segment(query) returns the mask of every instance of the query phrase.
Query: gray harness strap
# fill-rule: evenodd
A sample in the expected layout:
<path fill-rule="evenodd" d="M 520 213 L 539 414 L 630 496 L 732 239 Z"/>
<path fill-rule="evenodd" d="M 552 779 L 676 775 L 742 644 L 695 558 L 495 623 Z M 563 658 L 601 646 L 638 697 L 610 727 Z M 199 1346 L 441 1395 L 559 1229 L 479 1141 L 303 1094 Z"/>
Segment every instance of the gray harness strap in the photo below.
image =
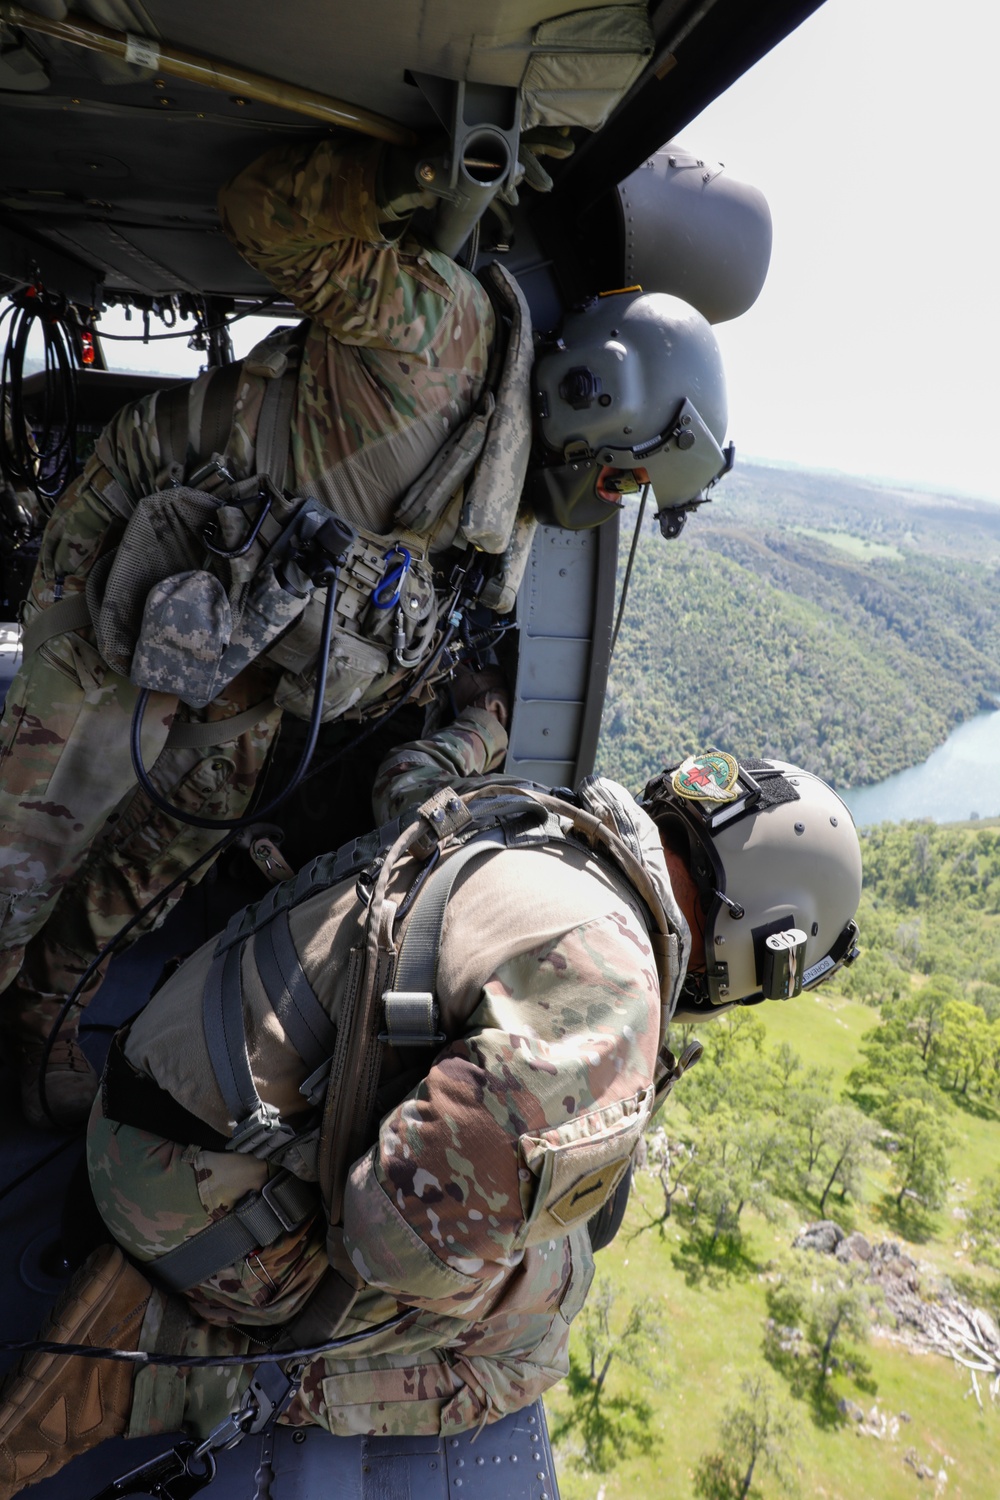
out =
<path fill-rule="evenodd" d="M 317 998 L 300 963 L 290 932 L 288 911 L 281 911 L 257 936 L 254 942 L 257 964 L 270 1004 L 295 1048 L 311 1073 L 332 1054 L 336 1039 L 336 1027 Z"/>
<path fill-rule="evenodd" d="M 214 371 L 207 385 L 201 411 L 200 429 L 195 444 L 197 455 L 203 459 L 210 459 L 213 454 L 225 452 L 232 425 L 237 386 L 242 374 L 242 362 L 228 365 Z"/>
<path fill-rule="evenodd" d="M 284 488 L 291 440 L 292 413 L 298 375 L 298 360 L 290 360 L 289 366 L 280 377 L 271 381 L 262 403 L 258 423 L 255 447 L 255 466 L 258 472 L 267 474 L 280 492 Z"/>
<path fill-rule="evenodd" d="M 42 611 L 22 627 L 21 638 L 23 656 L 25 660 L 43 644 L 54 637 L 92 624 L 86 593 L 80 592 L 67 595 Z"/>
<path fill-rule="evenodd" d="M 268 698 L 240 713 L 224 719 L 201 722 L 174 722 L 168 733 L 164 749 L 210 749 L 232 742 L 257 725 L 274 707 L 274 699 Z"/>
<path fill-rule="evenodd" d="M 261 1192 L 248 1194 L 230 1213 L 151 1264 L 150 1268 L 158 1280 L 174 1291 L 184 1291 L 226 1267 L 235 1264 L 252 1251 L 270 1245 L 283 1234 L 298 1228 L 320 1206 L 315 1184 L 301 1181 L 287 1172 L 281 1172 L 264 1186 Z"/>
<path fill-rule="evenodd" d="M 242 946 L 233 946 L 215 956 L 205 983 L 202 1012 L 205 1040 L 218 1085 L 230 1117 L 236 1124 L 229 1149 L 242 1151 L 265 1159 L 294 1138 L 295 1131 L 282 1123 L 279 1112 L 260 1098 L 252 1076 L 247 1045 L 243 1011 L 242 966 Z"/>
<path fill-rule="evenodd" d="M 300 870 L 295 879 L 278 886 L 256 906 L 235 915 L 218 941 L 203 993 L 202 1016 L 206 1046 L 220 1092 L 236 1127 L 227 1148 L 267 1160 L 293 1143 L 300 1133 L 282 1121 L 279 1112 L 261 1099 L 251 1073 L 243 1010 L 242 958 L 245 941 L 255 936 L 254 955 L 270 1005 L 311 1073 L 307 1084 L 316 1084 L 315 1074 L 333 1054 L 338 1030 L 313 992 L 296 952 L 289 927 L 288 911 L 310 897 L 363 870 L 400 832 L 398 819 L 385 827 L 345 845 L 330 855 L 322 856 Z"/>
<path fill-rule="evenodd" d="M 203 1024 L 213 1070 L 231 1117 L 239 1123 L 229 1147 L 265 1158 L 305 1138 L 281 1122 L 278 1112 L 261 1100 L 253 1080 L 245 1038 L 241 968 L 244 942 L 255 935 L 255 959 L 271 1005 L 310 1072 L 301 1090 L 308 1103 L 320 1104 L 337 1032 L 307 980 L 292 941 L 287 912 L 308 897 L 362 871 L 399 837 L 401 823 L 398 819 L 304 866 L 295 879 L 275 888 L 260 904 L 234 916 L 219 941 L 203 994 Z M 182 1292 L 302 1224 L 318 1207 L 317 1187 L 283 1170 L 258 1193 L 249 1194 L 225 1216 L 181 1246 L 150 1264 L 150 1272 L 169 1289 Z"/>
<path fill-rule="evenodd" d="M 448 1039 L 438 1028 L 437 973 L 442 933 L 448 902 L 459 874 L 475 861 L 506 846 L 505 829 L 498 828 L 475 836 L 440 867 L 425 884 L 414 908 L 401 944 L 393 978 L 393 988 L 383 993 L 385 1029 L 378 1039 L 396 1047 L 424 1047 L 443 1044 Z"/>

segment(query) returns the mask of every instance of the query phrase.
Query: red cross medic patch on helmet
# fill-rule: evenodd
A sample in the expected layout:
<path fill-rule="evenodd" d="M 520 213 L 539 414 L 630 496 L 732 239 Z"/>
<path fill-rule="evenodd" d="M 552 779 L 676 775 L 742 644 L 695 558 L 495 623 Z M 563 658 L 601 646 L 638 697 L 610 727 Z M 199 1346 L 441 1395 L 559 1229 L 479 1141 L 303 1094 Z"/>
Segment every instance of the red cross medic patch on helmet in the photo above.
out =
<path fill-rule="evenodd" d="M 728 802 L 736 799 L 739 770 L 736 760 L 729 754 L 714 749 L 690 756 L 672 773 L 671 785 L 676 795 L 686 799 L 701 802 Z"/>

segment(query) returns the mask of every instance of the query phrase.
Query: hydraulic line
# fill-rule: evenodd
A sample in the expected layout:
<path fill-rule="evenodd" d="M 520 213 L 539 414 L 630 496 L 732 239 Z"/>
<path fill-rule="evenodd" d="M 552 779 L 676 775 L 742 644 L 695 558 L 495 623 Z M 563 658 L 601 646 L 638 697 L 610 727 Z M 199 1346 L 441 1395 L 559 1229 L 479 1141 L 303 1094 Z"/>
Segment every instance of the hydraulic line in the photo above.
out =
<path fill-rule="evenodd" d="M 11 25 L 110 56 L 225 93 L 249 98 L 321 121 L 328 126 L 351 130 L 397 145 L 415 143 L 413 132 L 389 119 L 359 107 L 312 90 L 172 46 L 158 38 L 117 31 L 80 14 L 69 13 L 64 20 L 54 20 L 4 0 L 0 5 L 0 18 Z"/>

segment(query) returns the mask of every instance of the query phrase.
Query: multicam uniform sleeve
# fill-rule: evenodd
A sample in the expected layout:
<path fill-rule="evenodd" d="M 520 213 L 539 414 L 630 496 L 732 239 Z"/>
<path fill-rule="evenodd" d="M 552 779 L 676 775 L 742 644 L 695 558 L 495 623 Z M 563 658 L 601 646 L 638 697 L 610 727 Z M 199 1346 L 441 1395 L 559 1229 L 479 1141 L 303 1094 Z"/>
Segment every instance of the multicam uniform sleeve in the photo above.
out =
<path fill-rule="evenodd" d="M 314 146 L 292 145 L 273 149 L 242 172 L 220 193 L 219 206 L 224 228 L 245 258 L 306 314 L 342 343 L 409 354 L 426 364 L 483 374 L 494 324 L 491 305 L 479 283 L 447 257 L 411 242 L 388 242 L 379 224 L 376 197 L 377 168 L 384 147 L 377 143 L 337 144 L 327 139 Z"/>
<path fill-rule="evenodd" d="M 381 763 L 373 787 L 373 809 L 376 823 L 380 825 L 400 815 L 404 810 L 416 807 L 441 788 L 462 779 L 482 774 L 500 765 L 507 748 L 507 735 L 496 716 L 482 709 L 467 708 L 452 722 L 425 739 L 405 743 L 395 748 Z"/>
<path fill-rule="evenodd" d="M 552 1197 L 537 1143 L 582 1144 L 579 1155 L 559 1158 L 569 1173 L 557 1191 L 563 1233 L 599 1207 L 602 1195 L 588 1197 L 598 1173 L 618 1159 L 631 1122 L 643 1123 L 639 1101 L 647 1099 L 657 1043 L 659 984 L 648 936 L 625 902 L 529 951 L 517 951 L 516 933 L 511 936 L 511 957 L 501 962 L 484 986 L 466 1033 L 442 1050 L 418 1088 L 383 1120 L 377 1145 L 353 1166 L 345 1202 L 345 1245 L 363 1279 L 405 1303 L 474 1322 L 488 1312 L 530 1246 L 555 1249 L 560 1232 L 551 1216 Z M 584 1201 L 570 1208 L 574 1186 Z"/>

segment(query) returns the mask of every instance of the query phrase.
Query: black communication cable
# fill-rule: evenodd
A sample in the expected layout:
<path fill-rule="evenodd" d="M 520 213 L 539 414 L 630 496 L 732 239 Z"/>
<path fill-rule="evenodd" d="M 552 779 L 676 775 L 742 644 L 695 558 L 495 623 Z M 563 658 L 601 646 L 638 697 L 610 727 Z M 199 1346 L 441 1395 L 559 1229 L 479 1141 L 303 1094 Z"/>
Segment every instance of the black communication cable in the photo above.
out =
<path fill-rule="evenodd" d="M 609 652 L 609 662 L 613 655 L 621 626 L 642 524 L 651 486 L 648 483 L 644 485 L 623 582 L 619 605 L 612 634 Z"/>
<path fill-rule="evenodd" d="M 224 1356 L 202 1356 L 149 1353 L 142 1351 L 117 1350 L 83 1344 L 71 1344 L 48 1340 L 0 1341 L 0 1351 L 23 1353 L 33 1352 L 125 1362 L 140 1366 L 165 1366 L 191 1368 L 212 1368 L 267 1364 L 278 1364 L 311 1359 L 369 1339 L 375 1334 L 390 1330 L 418 1314 L 419 1309 L 408 1308 L 389 1319 L 358 1332 L 312 1346 L 280 1352 L 262 1351 L 255 1354 Z"/>
<path fill-rule="evenodd" d="M 75 313 L 65 298 L 32 286 L 10 293 L 9 306 L 0 318 L 0 326 L 11 320 L 0 368 L 0 412 L 10 411 L 10 436 L 0 417 L 0 467 L 13 484 L 30 487 L 45 515 L 51 514 L 52 503 L 76 473 L 76 398 L 74 334 Z M 23 390 L 28 342 L 36 325 L 42 330 L 44 361 L 42 420 L 34 432 L 25 412 Z"/>

